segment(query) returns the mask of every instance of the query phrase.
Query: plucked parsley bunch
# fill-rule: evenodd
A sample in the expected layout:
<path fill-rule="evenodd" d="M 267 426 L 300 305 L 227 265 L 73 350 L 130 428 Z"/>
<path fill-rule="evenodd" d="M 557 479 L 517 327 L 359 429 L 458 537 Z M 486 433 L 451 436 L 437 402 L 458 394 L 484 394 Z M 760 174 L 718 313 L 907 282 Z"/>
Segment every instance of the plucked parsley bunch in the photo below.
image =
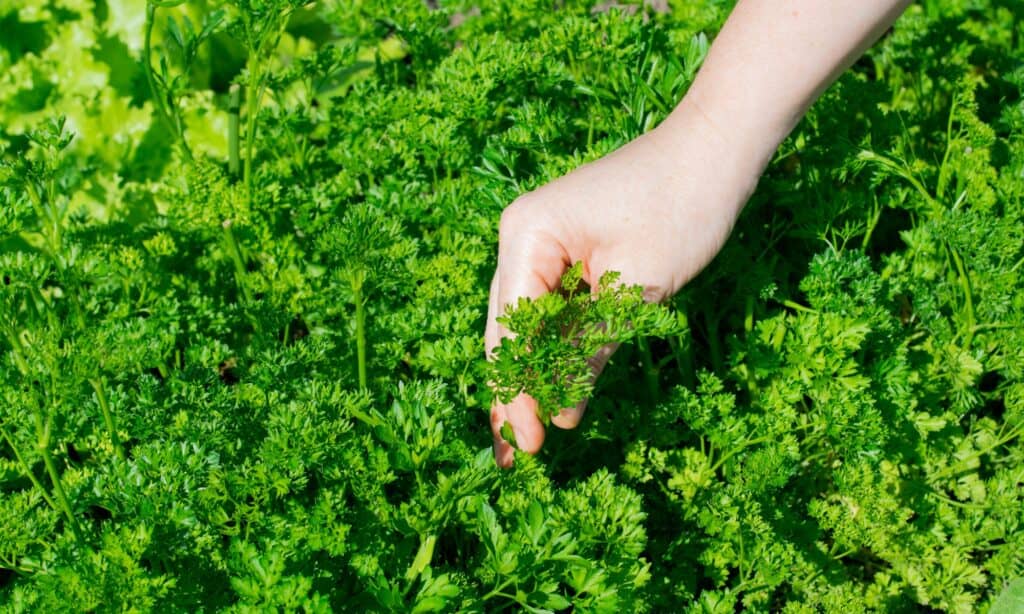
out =
<path fill-rule="evenodd" d="M 605 345 L 624 343 L 634 339 L 653 336 L 666 337 L 680 333 L 685 326 L 666 306 L 645 302 L 642 287 L 620 285 L 618 272 L 603 273 L 593 293 L 582 279 L 582 263 L 575 263 L 561 278 L 561 291 L 548 293 L 534 300 L 522 299 L 498 319 L 513 335 L 504 339 L 494 353 L 491 375 L 499 399 L 507 402 L 523 391 L 537 400 L 539 417 L 546 423 L 563 408 L 575 406 L 592 394 L 595 377 L 591 361 Z"/>

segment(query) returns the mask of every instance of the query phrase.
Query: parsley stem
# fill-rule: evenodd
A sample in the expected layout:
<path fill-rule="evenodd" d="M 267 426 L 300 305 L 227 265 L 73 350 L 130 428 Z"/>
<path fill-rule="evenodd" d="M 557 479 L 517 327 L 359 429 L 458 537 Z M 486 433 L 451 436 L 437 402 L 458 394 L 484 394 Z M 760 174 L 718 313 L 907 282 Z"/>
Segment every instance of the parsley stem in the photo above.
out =
<path fill-rule="evenodd" d="M 873 205 L 870 219 L 868 221 L 861 245 L 861 250 L 866 251 L 874 231 L 877 225 L 880 220 L 882 211 L 884 207 L 878 203 L 877 195 L 873 195 Z"/>
<path fill-rule="evenodd" d="M 0 425 L 0 434 L 12 450 L 16 461 L 22 468 L 25 475 L 39 492 L 46 503 L 55 511 L 59 513 L 61 510 L 49 495 L 28 464 L 25 460 L 19 449 L 5 428 Z"/>
<path fill-rule="evenodd" d="M 360 390 L 366 391 L 367 387 L 367 358 L 365 324 L 365 310 L 364 299 L 361 280 L 352 284 L 356 313 L 357 367 Z"/>
<path fill-rule="evenodd" d="M 5 327 L 5 335 L 11 347 L 13 358 L 18 369 L 22 374 L 27 376 L 29 371 L 29 367 L 22 351 L 21 344 L 19 340 L 12 330 L 8 327 Z"/>
<path fill-rule="evenodd" d="M 258 108 L 258 96 L 259 60 L 251 55 L 249 61 L 250 65 L 246 86 L 246 130 L 245 134 L 246 148 L 243 171 L 243 180 L 245 191 L 246 201 L 251 207 L 253 199 L 252 179 L 256 123 L 256 116 Z"/>
<path fill-rule="evenodd" d="M 692 386 L 694 382 L 693 353 L 693 346 L 692 331 L 687 313 L 681 305 L 678 309 L 680 320 L 684 328 L 680 334 L 668 337 L 668 342 L 672 351 L 684 385 L 688 387 Z"/>
<path fill-rule="evenodd" d="M 507 579 L 492 590 L 482 596 L 481 600 L 484 601 L 501 596 L 513 601 L 517 601 L 516 597 L 507 593 L 503 593 L 504 589 L 513 583 L 513 579 Z"/>
<path fill-rule="evenodd" d="M 782 301 L 782 304 L 785 306 L 798 311 L 815 314 L 819 313 L 818 311 L 812 308 L 803 305 L 791 300 L 787 299 Z"/>
<path fill-rule="evenodd" d="M 25 575 L 33 574 L 39 571 L 39 569 L 22 566 L 12 562 L 4 560 L 5 561 L 0 562 L 0 568 L 7 569 L 11 571 Z"/>
<path fill-rule="evenodd" d="M 775 436 L 768 435 L 749 440 L 738 447 L 732 449 L 728 452 L 720 457 L 710 468 L 710 472 L 714 473 L 724 465 L 730 459 L 744 450 L 750 447 L 776 439 Z"/>
<path fill-rule="evenodd" d="M 637 342 L 642 364 L 642 368 L 649 402 L 653 404 L 657 403 L 660 389 L 658 369 L 654 363 L 649 344 L 645 338 L 639 337 Z"/>
<path fill-rule="evenodd" d="M 229 95 L 228 141 L 229 157 L 229 162 L 228 166 L 230 175 L 235 178 L 239 176 L 240 168 L 239 129 L 239 116 L 241 104 L 241 90 L 237 83 L 231 85 Z"/>
<path fill-rule="evenodd" d="M 957 95 L 953 94 L 947 121 L 946 140 L 946 145 L 942 160 L 939 166 L 939 172 L 936 187 L 936 194 L 938 198 L 944 193 L 948 182 L 949 172 L 949 168 L 948 164 L 953 145 L 953 126 L 957 104 Z"/>
<path fill-rule="evenodd" d="M 106 427 L 110 435 L 112 444 L 115 452 L 120 461 L 125 461 L 125 456 L 124 451 L 120 441 L 115 422 L 109 406 L 108 398 L 106 393 L 104 381 L 102 377 L 89 379 L 89 382 L 96 394 Z"/>
<path fill-rule="evenodd" d="M 81 537 L 77 521 L 73 513 L 63 486 L 52 455 L 49 448 L 50 432 L 49 424 L 44 425 L 41 416 L 37 413 L 36 417 L 37 423 L 37 449 L 43 460 L 52 484 L 54 495 L 61 509 L 67 518 L 71 530 L 77 539 Z"/>
<path fill-rule="evenodd" d="M 987 454 L 1008 443 L 1020 435 L 1024 433 L 1024 425 L 1014 428 L 1004 435 L 1001 427 L 997 441 L 965 457 L 958 459 L 957 465 L 948 465 L 930 477 L 933 482 L 963 472 L 969 471 L 969 469 L 965 469 L 969 463 Z"/>
<path fill-rule="evenodd" d="M 963 261 L 957 250 L 947 242 L 947 247 L 950 253 L 958 273 L 959 283 L 964 296 L 964 308 L 967 321 L 967 334 L 965 342 L 965 349 L 969 349 L 972 343 L 975 327 L 975 316 L 970 279 Z"/>
<path fill-rule="evenodd" d="M 248 287 L 245 281 L 246 270 L 239 246 L 233 234 L 231 220 L 226 220 L 222 225 L 224 232 L 224 236 L 229 256 L 233 262 L 235 270 L 236 283 L 243 296 L 245 303 L 250 304 L 252 300 Z"/>

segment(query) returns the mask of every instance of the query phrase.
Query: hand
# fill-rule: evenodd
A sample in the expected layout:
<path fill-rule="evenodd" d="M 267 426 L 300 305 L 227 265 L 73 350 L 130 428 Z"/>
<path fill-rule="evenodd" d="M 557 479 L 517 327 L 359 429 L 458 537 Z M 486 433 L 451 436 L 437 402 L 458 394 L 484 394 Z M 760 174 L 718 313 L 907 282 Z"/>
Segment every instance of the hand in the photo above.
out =
<path fill-rule="evenodd" d="M 495 319 L 521 297 L 534 298 L 555 289 L 568 266 L 582 261 L 584 280 L 593 288 L 604 271 L 620 271 L 622 284 L 643 286 L 646 300 L 661 301 L 673 295 L 708 264 L 724 243 L 738 214 L 756 184 L 761 167 L 721 137 L 699 109 L 685 102 L 659 127 L 609 155 L 519 198 L 505 209 L 500 222 L 498 264 L 491 286 L 485 337 L 488 356 L 508 333 Z M 513 462 L 513 447 L 499 435 L 506 420 L 511 424 L 518 448 L 531 454 L 540 450 L 546 432 L 536 413 L 536 401 L 523 393 L 508 404 L 497 402 L 491 412 L 496 462 L 506 468 Z M 585 402 L 576 407 L 563 409 L 551 420 L 557 427 L 574 428 L 582 418 Z M 615 348 L 607 347 L 590 361 L 596 378 Z"/>

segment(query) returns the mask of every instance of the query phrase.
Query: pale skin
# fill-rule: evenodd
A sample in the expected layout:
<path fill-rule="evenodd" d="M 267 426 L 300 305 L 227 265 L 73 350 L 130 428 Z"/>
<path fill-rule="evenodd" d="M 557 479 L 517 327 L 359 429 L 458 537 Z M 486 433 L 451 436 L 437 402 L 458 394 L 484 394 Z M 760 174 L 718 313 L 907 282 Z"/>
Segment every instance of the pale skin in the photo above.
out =
<path fill-rule="evenodd" d="M 495 319 L 521 297 L 533 298 L 557 288 L 561 275 L 575 261 L 583 264 L 584 280 L 593 286 L 604 271 L 620 271 L 622 283 L 643 286 L 647 300 L 660 301 L 672 296 L 710 262 L 721 248 L 775 150 L 821 92 L 860 56 L 895 20 L 910 2 L 906 0 L 740 0 L 715 40 L 687 95 L 662 124 L 609 155 L 586 165 L 516 200 L 504 210 L 500 224 L 497 268 L 491 286 L 485 339 L 488 355 L 508 333 Z M 515 450 L 499 435 L 503 423 L 510 422 L 519 450 L 536 454 L 546 436 L 533 399 L 522 393 L 510 403 L 496 403 L 490 412 L 497 465 L 510 468 Z M 562 410 L 551 421 L 560 428 L 574 428 L 582 418 L 585 402 Z M 596 378 L 615 349 L 608 347 L 591 361 Z"/>

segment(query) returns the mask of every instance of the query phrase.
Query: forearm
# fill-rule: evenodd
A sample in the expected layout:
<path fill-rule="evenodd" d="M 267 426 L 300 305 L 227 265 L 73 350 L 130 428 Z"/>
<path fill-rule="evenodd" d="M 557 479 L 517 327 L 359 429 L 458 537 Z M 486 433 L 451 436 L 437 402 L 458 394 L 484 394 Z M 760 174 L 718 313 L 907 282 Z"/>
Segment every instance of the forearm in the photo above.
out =
<path fill-rule="evenodd" d="M 740 0 L 711 47 L 705 62 L 679 108 L 663 124 L 668 131 L 684 131 L 693 127 L 695 121 L 703 121 L 721 139 L 726 150 L 734 152 L 745 173 L 761 174 L 780 142 L 793 128 L 816 98 L 884 32 L 909 4 L 909 0 Z"/>

